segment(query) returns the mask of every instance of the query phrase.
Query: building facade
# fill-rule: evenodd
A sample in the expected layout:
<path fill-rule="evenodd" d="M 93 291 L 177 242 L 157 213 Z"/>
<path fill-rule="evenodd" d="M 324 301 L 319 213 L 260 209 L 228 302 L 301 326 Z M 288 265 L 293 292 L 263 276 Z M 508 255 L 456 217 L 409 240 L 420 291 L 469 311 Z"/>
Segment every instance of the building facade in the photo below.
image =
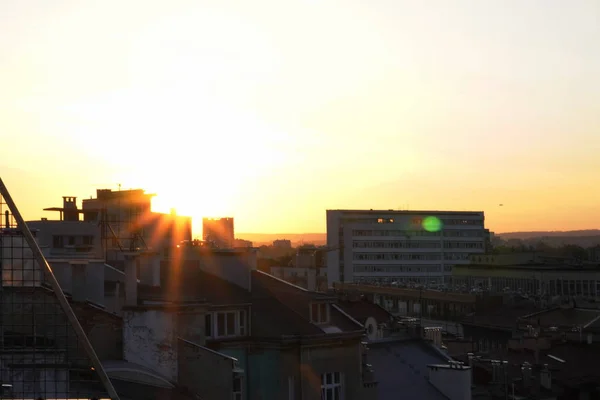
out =
<path fill-rule="evenodd" d="M 484 253 L 489 237 L 489 232 L 484 228 L 484 212 L 368 210 L 327 210 L 327 245 L 330 250 L 327 255 L 328 283 L 329 288 L 336 282 L 377 282 L 381 283 L 402 282 L 416 282 L 422 284 L 438 284 L 451 281 L 453 265 L 469 264 L 469 255 L 473 254 Z"/>
<path fill-rule="evenodd" d="M 559 265 L 546 263 L 528 264 L 521 264 L 517 263 L 509 265 L 495 264 L 476 263 L 469 265 L 461 265 L 453 270 L 453 281 L 459 285 L 464 285 L 469 288 L 475 287 L 489 290 L 492 293 L 518 293 L 528 296 L 540 296 L 544 298 L 556 300 L 563 298 L 580 298 L 580 300 L 595 300 L 600 298 L 600 275 L 596 266 L 579 266 Z"/>
<path fill-rule="evenodd" d="M 234 379 L 218 385 L 234 393 L 234 399 L 302 399 L 309 400 L 326 399 L 367 400 L 376 398 L 376 386 L 369 373 L 367 351 L 363 343 L 365 327 L 338 307 L 335 297 L 304 289 L 257 270 L 256 249 L 226 249 L 210 248 L 189 244 L 180 246 L 174 251 L 172 259 L 162 264 L 160 286 L 140 285 L 138 300 L 149 304 L 189 304 L 205 302 L 202 318 L 191 318 L 173 327 L 173 335 L 220 353 L 219 357 L 203 358 L 205 364 L 185 367 L 191 369 L 212 368 L 213 359 L 234 360 Z M 218 377 L 207 375 L 186 383 L 191 389 L 204 379 L 203 393 L 208 393 L 205 387 L 215 382 Z M 175 376 L 175 363 L 164 364 L 161 374 Z M 171 342 L 164 337 L 168 329 L 151 329 L 161 335 L 154 340 L 160 343 Z M 140 353 L 138 348 L 131 349 L 130 356 Z M 230 398 L 215 392 L 214 398 Z M 144 322 L 139 325 L 149 326 Z"/>
<path fill-rule="evenodd" d="M 203 240 L 212 243 L 215 247 L 222 248 L 233 248 L 235 243 L 234 234 L 234 219 L 230 217 L 224 218 L 203 218 L 202 224 L 203 230 Z"/>

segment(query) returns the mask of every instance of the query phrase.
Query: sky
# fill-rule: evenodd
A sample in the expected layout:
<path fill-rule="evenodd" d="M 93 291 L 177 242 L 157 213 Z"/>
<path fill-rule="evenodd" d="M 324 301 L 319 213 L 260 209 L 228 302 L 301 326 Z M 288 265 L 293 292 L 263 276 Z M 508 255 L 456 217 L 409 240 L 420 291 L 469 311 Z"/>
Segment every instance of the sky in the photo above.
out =
<path fill-rule="evenodd" d="M 332 208 L 474 210 L 486 212 L 486 226 L 494 232 L 600 228 L 600 4 L 597 0 L 359 0 L 151 1 L 3 0 L 0 13 L 0 174 L 27 219 L 51 218 L 41 208 L 60 205 L 63 194 L 87 199 L 98 188 L 142 188 L 157 194 L 152 208 L 165 212 L 172 209 L 195 218 L 195 232 L 202 216 L 234 216 L 238 232 L 273 233 L 325 232 L 325 210 Z"/>

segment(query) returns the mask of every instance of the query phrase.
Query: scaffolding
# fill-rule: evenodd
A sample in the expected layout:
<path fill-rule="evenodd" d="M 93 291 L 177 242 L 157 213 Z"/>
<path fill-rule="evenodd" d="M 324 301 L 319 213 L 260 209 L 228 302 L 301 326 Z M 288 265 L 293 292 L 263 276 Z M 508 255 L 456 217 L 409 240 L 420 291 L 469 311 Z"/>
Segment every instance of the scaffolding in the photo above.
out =
<path fill-rule="evenodd" d="M 0 371 L 0 399 L 119 399 L 94 350 L 36 241 L 34 233 L 29 230 L 4 184 L 0 178 L 0 213 L 2 217 L 0 233 Z"/>

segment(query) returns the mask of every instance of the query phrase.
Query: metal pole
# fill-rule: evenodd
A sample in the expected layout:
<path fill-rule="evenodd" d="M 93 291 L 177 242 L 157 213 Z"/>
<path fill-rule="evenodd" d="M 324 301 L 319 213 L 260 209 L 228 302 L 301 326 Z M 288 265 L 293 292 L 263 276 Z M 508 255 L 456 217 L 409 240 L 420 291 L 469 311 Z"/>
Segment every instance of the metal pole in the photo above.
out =
<path fill-rule="evenodd" d="M 40 267 L 44 270 L 60 305 L 74 329 L 86 352 L 91 359 L 92 365 L 98 374 L 108 394 L 112 400 L 120 400 L 118 395 L 111 382 L 77 318 L 70 306 L 49 264 L 43 255 L 40 248 L 31 232 L 17 208 L 4 183 L 0 177 L 0 193 L 3 197 L 17 223 L 18 228 L 22 231 L 24 237 Z"/>

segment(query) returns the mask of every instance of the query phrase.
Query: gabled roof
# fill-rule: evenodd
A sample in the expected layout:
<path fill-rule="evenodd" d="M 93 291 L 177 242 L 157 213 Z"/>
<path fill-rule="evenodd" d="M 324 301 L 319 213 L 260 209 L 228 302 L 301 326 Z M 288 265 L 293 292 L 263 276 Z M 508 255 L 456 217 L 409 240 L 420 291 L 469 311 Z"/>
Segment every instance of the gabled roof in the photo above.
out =
<path fill-rule="evenodd" d="M 252 271 L 252 298 L 253 310 L 263 315 L 257 315 L 259 321 L 264 319 L 265 327 L 272 332 L 277 331 L 279 335 L 285 335 L 339 333 L 360 331 L 362 328 L 345 315 L 334 308 L 330 308 L 330 324 L 326 326 L 318 326 L 310 322 L 310 307 L 313 302 L 335 302 L 335 297 L 320 292 L 310 291 L 292 284 L 261 271 Z M 256 330 L 257 321 L 255 320 L 252 328 Z"/>

